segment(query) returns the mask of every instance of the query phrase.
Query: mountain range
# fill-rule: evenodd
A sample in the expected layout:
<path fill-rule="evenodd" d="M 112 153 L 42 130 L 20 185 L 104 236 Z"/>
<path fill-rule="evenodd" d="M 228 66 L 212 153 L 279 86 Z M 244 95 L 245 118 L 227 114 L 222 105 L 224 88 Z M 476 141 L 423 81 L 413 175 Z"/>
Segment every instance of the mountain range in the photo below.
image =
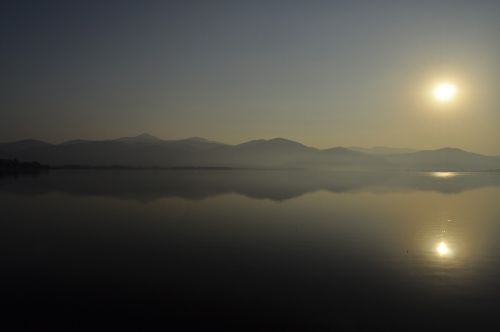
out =
<path fill-rule="evenodd" d="M 16 159 L 22 161 L 34 161 L 57 167 L 71 165 L 105 167 L 117 166 L 132 167 L 222 167 L 245 168 L 291 168 L 360 170 L 367 169 L 395 169 L 429 171 L 476 171 L 500 169 L 500 156 L 486 156 L 454 148 L 420 151 L 408 149 L 381 147 L 368 148 L 350 147 L 335 147 L 328 149 L 319 149 L 307 146 L 295 141 L 282 138 L 252 140 L 238 145 L 231 145 L 196 137 L 178 140 L 164 140 L 148 134 L 143 134 L 138 136 L 96 141 L 78 139 L 56 144 L 52 144 L 36 140 L 25 140 L 0 144 L 0 159 Z"/>

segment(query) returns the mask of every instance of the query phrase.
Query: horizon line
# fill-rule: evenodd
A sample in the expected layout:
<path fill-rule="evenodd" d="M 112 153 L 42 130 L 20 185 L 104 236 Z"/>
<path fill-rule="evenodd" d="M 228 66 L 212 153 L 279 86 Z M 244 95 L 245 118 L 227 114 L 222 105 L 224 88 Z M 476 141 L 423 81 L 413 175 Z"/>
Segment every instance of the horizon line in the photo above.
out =
<path fill-rule="evenodd" d="M 158 137 L 158 136 L 144 132 L 134 136 L 124 136 L 113 138 L 94 139 L 82 138 L 76 138 L 64 140 L 57 142 L 34 138 L 29 138 L 0 142 L 0 144 L 10 144 L 25 141 L 36 141 L 54 145 L 60 145 L 69 142 L 81 140 L 81 141 L 96 142 L 114 141 L 122 139 L 132 138 L 139 138 L 143 136 L 162 141 L 178 141 L 194 139 L 201 139 L 210 142 L 232 146 L 236 146 L 254 141 L 265 141 L 282 140 L 300 144 L 306 147 L 321 150 L 326 150 L 335 148 L 358 149 L 375 149 L 380 148 L 404 150 L 412 150 L 407 153 L 426 151 L 434 151 L 446 149 L 455 149 L 482 155 L 496 157 L 500 157 L 500 154 L 492 154 L 472 151 L 470 150 L 455 146 L 446 146 L 422 148 L 379 145 L 368 146 L 358 145 L 334 145 L 325 148 L 321 148 L 305 144 L 300 141 L 279 136 L 268 138 L 257 138 L 245 140 L 239 143 L 228 143 L 200 136 L 191 136 L 183 138 L 171 138 L 167 139 Z"/>

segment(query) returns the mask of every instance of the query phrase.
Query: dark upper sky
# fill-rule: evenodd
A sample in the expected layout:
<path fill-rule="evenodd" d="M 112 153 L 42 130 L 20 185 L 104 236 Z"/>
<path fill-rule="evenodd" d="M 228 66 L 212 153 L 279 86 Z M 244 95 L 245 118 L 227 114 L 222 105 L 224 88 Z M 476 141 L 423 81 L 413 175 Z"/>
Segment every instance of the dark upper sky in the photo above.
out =
<path fill-rule="evenodd" d="M 343 145 L 382 145 L 430 148 L 454 146 L 485 153 L 500 154 L 500 1 L 426 1 L 325 1 L 138 1 L 27 1 L 17 0 L 0 4 L 1 45 L 0 60 L 0 142 L 30 137 L 56 142 L 76 138 L 108 138 L 148 132 L 163 138 L 201 136 L 229 143 L 237 143 L 254 138 L 288 137 L 316 147 Z M 429 87 L 441 80 L 450 80 L 459 86 L 458 98 L 449 105 L 439 105 L 430 98 Z"/>

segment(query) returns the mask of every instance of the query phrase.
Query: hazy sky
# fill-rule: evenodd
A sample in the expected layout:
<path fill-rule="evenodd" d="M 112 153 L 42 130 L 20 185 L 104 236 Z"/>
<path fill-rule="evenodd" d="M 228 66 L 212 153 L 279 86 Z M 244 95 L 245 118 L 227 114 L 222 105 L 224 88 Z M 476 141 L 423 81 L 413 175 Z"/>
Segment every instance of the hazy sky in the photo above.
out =
<path fill-rule="evenodd" d="M 382 145 L 427 148 L 453 146 L 484 153 L 500 155 L 500 1 L 425 1 L 332 1 L 205 1 L 89 1 L 16 1 L 0 4 L 0 142 L 30 137 L 55 142 L 76 138 L 100 139 L 134 135 L 147 132 L 163 138 L 204 137 L 228 143 L 236 143 L 255 138 L 287 137 L 316 147 Z M 451 80 L 459 86 L 459 98 L 444 108 L 429 97 L 428 88 L 441 79 Z"/>

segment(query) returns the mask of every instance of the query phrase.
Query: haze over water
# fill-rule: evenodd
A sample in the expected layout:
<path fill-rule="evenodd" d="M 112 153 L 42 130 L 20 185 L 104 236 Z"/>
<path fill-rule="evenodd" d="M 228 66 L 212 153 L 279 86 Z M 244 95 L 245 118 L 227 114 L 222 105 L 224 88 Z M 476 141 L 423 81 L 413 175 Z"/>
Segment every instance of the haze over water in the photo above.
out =
<path fill-rule="evenodd" d="M 480 328 L 494 322 L 500 303 L 500 245 L 498 241 L 500 233 L 500 175 L 496 173 L 415 173 L 270 171 L 150 171 L 51 171 L 34 176 L 0 177 L 0 209 L 2 213 L 1 249 L 3 299 L 14 310 L 20 308 L 43 328 L 70 327 L 74 329 L 95 327 L 99 316 L 99 327 L 169 327 L 177 330 L 234 328 L 266 330 L 276 328 L 307 330 L 373 328 L 395 329 Z M 28 321 L 18 320 L 19 327 Z"/>

